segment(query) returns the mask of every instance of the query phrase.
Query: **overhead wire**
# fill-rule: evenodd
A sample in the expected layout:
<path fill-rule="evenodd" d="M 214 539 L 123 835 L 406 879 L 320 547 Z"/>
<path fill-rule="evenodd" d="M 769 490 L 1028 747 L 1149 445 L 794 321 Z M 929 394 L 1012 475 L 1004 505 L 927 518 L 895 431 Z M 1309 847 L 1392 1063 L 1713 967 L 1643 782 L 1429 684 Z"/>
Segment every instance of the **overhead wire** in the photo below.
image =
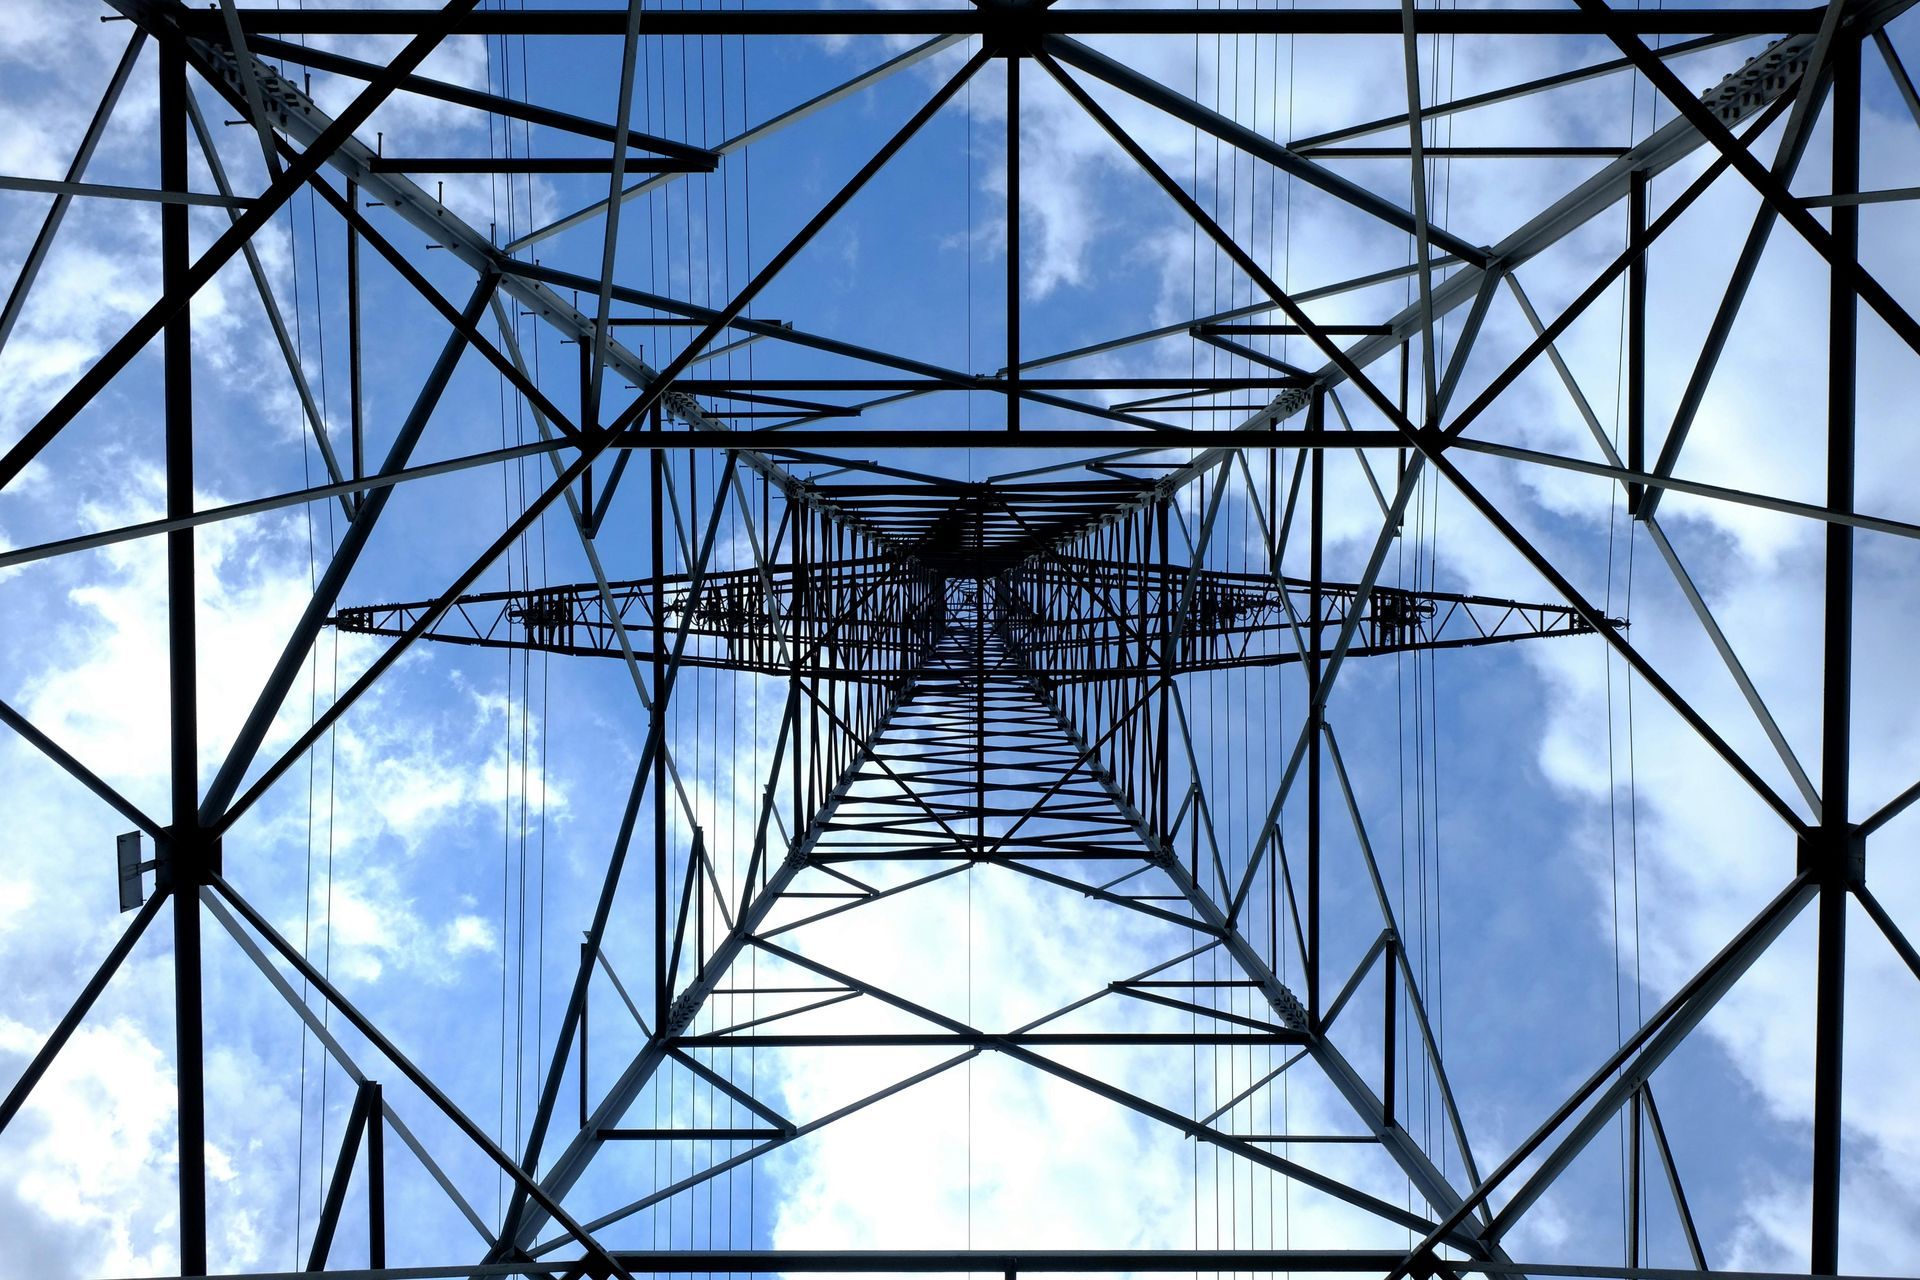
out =
<path fill-rule="evenodd" d="M 308 251 L 304 267 L 311 272 L 318 360 L 317 377 L 323 431 L 330 420 L 325 342 L 325 312 L 319 292 L 319 247 L 314 194 L 307 190 L 304 202 L 298 199 L 288 202 L 286 220 L 294 319 L 295 360 L 305 369 L 305 305 L 301 287 L 303 262 L 297 230 L 297 209 L 304 203 L 308 218 Z M 327 809 L 322 898 L 322 972 L 329 977 L 331 961 L 337 746 L 337 726 L 328 733 Z M 309 754 L 302 957 L 311 957 L 314 896 L 314 802 L 316 754 Z M 309 1032 L 303 1019 L 301 1032 L 300 1107 L 295 1198 L 295 1255 L 297 1260 L 304 1209 L 307 1085 Z M 324 1179 L 330 1055 L 319 1054 L 321 1085 L 316 1120 L 316 1179 Z M 321 649 L 315 644 L 309 666 L 309 721 L 318 716 L 318 672 Z M 310 587 L 318 583 L 311 507 L 306 516 Z M 331 637 L 332 665 L 329 705 L 338 695 L 339 642 L 337 632 Z M 337 538 L 332 504 L 326 504 L 329 559 L 334 552 Z M 311 482 L 310 438 L 303 432 L 302 459 L 304 481 Z M 320 1014 L 323 1027 L 331 1027 L 331 1003 L 323 1000 Z M 303 975 L 301 996 L 303 1003 L 311 1002 L 310 986 Z"/>
<path fill-rule="evenodd" d="M 1630 1034 L 1621 987 L 1626 965 L 1622 950 L 1620 794 L 1617 757 L 1619 732 L 1612 650 L 1602 649 L 1607 729 L 1608 822 L 1610 923 L 1612 949 L 1610 975 L 1614 998 L 1616 1048 Z M 1634 773 L 1633 691 L 1635 671 L 1625 668 L 1625 692 L 1628 775 L 1628 910 L 1632 923 L 1633 1032 L 1643 1026 L 1637 828 L 1637 782 Z M 1635 1220 L 1631 1150 L 1635 1137 L 1629 1131 L 1631 1107 L 1615 1116 L 1623 1257 L 1631 1257 L 1643 1224 Z M 1607 487 L 1607 544 L 1603 611 L 1611 617 L 1616 586 L 1616 556 L 1626 491 L 1622 486 Z M 1612 438 L 1618 451 L 1625 392 L 1624 374 L 1628 336 L 1628 305 L 1624 286 L 1620 289 L 1616 337 Z M 1639 137 L 1640 70 L 1631 71 L 1627 108 L 1627 143 L 1631 147 Z M 1633 577 L 1633 556 L 1640 521 L 1629 513 L 1626 518 L 1625 601 L 1630 613 Z M 1650 134 L 1658 125 L 1659 94 L 1651 94 Z M 1623 250 L 1632 239 L 1630 222 L 1622 232 Z M 1651 198 L 1650 176 L 1646 195 Z"/>

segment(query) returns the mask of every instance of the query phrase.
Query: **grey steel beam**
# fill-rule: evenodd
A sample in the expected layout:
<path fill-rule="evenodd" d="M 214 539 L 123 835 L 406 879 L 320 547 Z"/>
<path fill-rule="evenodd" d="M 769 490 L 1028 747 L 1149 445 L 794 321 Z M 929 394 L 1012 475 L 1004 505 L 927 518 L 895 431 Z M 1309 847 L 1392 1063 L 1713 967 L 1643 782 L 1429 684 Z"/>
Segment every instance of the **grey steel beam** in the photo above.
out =
<path fill-rule="evenodd" d="M 1856 261 L 1847 261 L 1844 248 L 1800 201 L 1795 200 L 1787 186 L 1740 141 L 1711 109 L 1699 101 L 1635 34 L 1615 30 L 1607 35 L 1641 70 L 1652 84 L 1700 133 L 1833 270 L 1842 273 L 1857 296 L 1907 345 L 1920 352 L 1920 322 L 1869 272 Z M 1881 25 L 1911 6 L 1914 0 L 1884 0 L 1877 4 L 1861 4 L 1848 38 Z M 1583 10 L 1595 14 L 1612 13 L 1606 0 L 1575 0 Z M 1836 11 L 1846 0 L 1832 0 L 1822 16 Z"/>
<path fill-rule="evenodd" d="M 622 188 L 628 163 L 627 146 L 634 91 L 642 9 L 641 0 L 629 0 L 622 50 L 610 176 L 609 212 L 604 221 L 599 286 L 591 352 L 590 375 L 582 389 L 581 427 L 592 431 L 599 423 L 601 398 L 606 367 L 615 259 L 620 223 L 620 208 L 614 202 Z M 590 485 L 591 469 L 587 469 L 586 480 Z"/>
<path fill-rule="evenodd" d="M 0 189 L 55 195 L 69 201 L 75 197 L 98 198 L 172 205 L 216 207 L 237 210 L 247 208 L 253 200 L 217 194 L 188 191 L 185 186 L 154 188 L 45 179 L 0 174 Z"/>

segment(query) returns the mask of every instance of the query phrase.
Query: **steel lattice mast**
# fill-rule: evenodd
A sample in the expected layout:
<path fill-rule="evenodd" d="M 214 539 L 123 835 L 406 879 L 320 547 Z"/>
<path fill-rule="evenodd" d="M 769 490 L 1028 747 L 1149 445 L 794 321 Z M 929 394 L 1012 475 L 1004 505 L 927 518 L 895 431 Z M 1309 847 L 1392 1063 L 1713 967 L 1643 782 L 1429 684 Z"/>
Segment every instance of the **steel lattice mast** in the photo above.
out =
<path fill-rule="evenodd" d="M 161 342 L 166 512 L 154 521 L 0 551 L 1 569 L 144 537 L 166 542 L 171 791 L 162 822 L 3 702 L 0 719 L 138 828 L 120 844 L 121 904 L 137 914 L 0 1106 L 4 1131 L 163 907 L 173 917 L 181 1275 L 208 1272 L 206 1180 L 202 925 L 209 916 L 246 954 L 357 1088 L 308 1257 L 325 1268 L 352 1188 L 366 1199 L 368 1267 L 341 1274 L 388 1275 L 388 1137 L 403 1145 L 486 1244 L 432 1274 L 601 1275 L 677 1271 L 1350 1271 L 1387 1276 L 1566 1272 L 1510 1254 L 1509 1238 L 1598 1135 L 1624 1113 L 1633 1127 L 1629 1254 L 1604 1274 L 1640 1277 L 1642 1200 L 1664 1181 L 1697 1273 L 1708 1267 L 1650 1080 L 1806 907 L 1817 905 L 1809 1273 L 1839 1270 L 1846 917 L 1856 901 L 1919 975 L 1920 957 L 1866 886 L 1866 839 L 1920 797 L 1920 785 L 1853 819 L 1855 529 L 1918 537 L 1915 525 L 1855 509 L 1859 309 L 1918 351 L 1920 324 L 1860 260 L 1861 56 L 1870 45 L 1920 110 L 1885 28 L 1909 7 L 1898 0 L 1793 8 L 1614 10 L 1601 0 L 1521 9 L 1069 9 L 1001 2 L 951 9 L 553 10 L 280 10 L 108 0 L 133 35 L 65 180 L 0 179 L 55 199 L 0 315 L 4 346 L 75 199 L 159 201 L 162 297 L 0 456 L 0 493 L 13 486 L 156 337 Z M 1774 898 L 1496 1164 L 1479 1164 L 1328 708 L 1346 660 L 1581 635 L 1610 649 L 1798 841 L 1800 861 Z M 285 936 L 231 870 L 244 819 L 419 641 L 619 660 L 644 712 L 643 742 L 527 1133 L 510 1149 Z M 1410 1248 L 849 1252 L 627 1247 L 621 1223 L 991 1052 L 1412 1235 Z M 989 375 L 844 340 L 804 317 L 755 319 L 754 300 L 994 61 L 1007 72 L 1005 365 Z M 1036 356 L 1021 339 L 1021 83 L 1056 88 L 1258 293 L 1254 303 Z M 1018 1027 L 979 1026 L 808 954 L 798 940 L 979 867 L 1081 895 L 1126 920 L 1191 932 L 1199 944 Z M 722 305 L 635 286 L 615 271 L 620 209 L 916 67 L 933 72 L 903 124 Z M 1787 500 L 1675 474 L 1768 241 L 1776 231 L 1812 248 L 1828 278 L 1827 479 L 1822 501 Z M 1598 476 L 1619 486 L 1777 760 L 1752 761 L 1635 646 L 1626 627 L 1462 468 L 1464 454 Z M 1825 534 L 1819 766 L 1805 768 L 1659 522 L 1670 490 L 1821 521 Z M 1676 113 L 1486 246 L 1447 229 L 1430 210 L 1425 121 L 1632 70 Z M 314 502 L 335 505 L 346 529 L 218 770 L 201 786 L 195 529 Z M 1402 40 L 1408 111 L 1287 143 L 1116 58 L 1101 41 L 1206 35 L 1368 35 Z M 256 287 L 328 481 L 211 510 L 196 506 L 192 298 L 236 261 Z M 641 37 L 910 36 L 921 43 L 712 147 L 632 127 Z M 1415 243 L 1412 266 L 1290 294 L 1237 225 L 1172 174 L 1109 107 L 1123 97 Z M 1202 1118 L 1063 1060 L 1063 1049 L 1221 1047 L 1284 1051 L 1333 1089 L 1359 1133 L 1239 1132 L 1233 1103 Z M 531 458 L 546 482 L 464 571 L 401 604 L 347 595 L 392 499 L 428 477 Z M 1760 194 L 1724 295 L 1651 459 L 1647 291 L 1652 246 L 1720 182 Z M 344 433 L 317 402 L 257 246 L 296 192 L 330 209 L 348 243 L 352 389 Z M 1192 681 L 1219 671 L 1303 681 L 1306 708 L 1240 847 L 1202 763 Z M 726 677 L 780 693 L 769 764 L 750 781 L 751 838 L 723 858 L 673 728 L 683 685 Z M 603 118 L 432 78 L 423 64 L 447 38 L 477 35 L 620 40 L 620 81 Z M 1437 474 L 1556 593 L 1551 603 L 1389 584 L 1385 568 L 1419 486 Z M 380 261 L 434 308 L 444 342 L 389 438 L 365 421 L 359 262 Z M 1456 104 L 1421 103 L 1419 36 L 1604 36 L 1619 56 Z M 739 1049 L 938 1049 L 937 1061 L 821 1115 L 789 1115 L 719 1057 Z M 399 93 L 566 133 L 592 157 L 452 157 L 364 136 L 379 104 Z M 463 221 L 411 174 L 606 174 L 606 198 L 509 241 Z M 425 463 L 423 443 L 461 362 L 487 362 L 539 424 L 535 442 Z M 159 188 L 105 188 L 84 175 L 146 44 L 157 50 Z M 1608 437 L 1558 344 L 1615 283 L 1626 286 L 1625 448 Z M 1549 365 L 1592 432 L 1599 461 L 1527 449 L 1468 433 Z M 394 641 L 302 732 L 268 752 L 274 721 L 326 627 Z M 1624 205 L 1628 243 L 1553 319 L 1537 313 L 1519 269 Z M 486 570 L 548 512 L 568 518 L 593 580 L 479 592 Z M 1363 565 L 1329 564 L 1329 461 L 1351 456 L 1364 468 L 1379 520 Z M 1356 968 L 1329 965 L 1333 832 L 1360 854 L 1372 938 Z M 894 465 L 897 449 L 1067 450 L 1069 462 L 984 479 Z M 496 1165 L 513 1189 L 497 1221 L 473 1207 L 424 1133 L 426 1115 Z M 989 431 L 837 423 L 949 395 L 990 396 L 1006 416 Z M 611 980 L 640 1035 L 610 1081 L 588 1077 L 588 992 Z M 726 1026 L 715 995 L 746 990 L 749 956 L 807 975 L 812 998 Z M 1404 133 L 1412 197 L 1403 205 L 1334 167 L 1343 143 Z M 1291 1152 L 1322 1140 L 1375 1146 L 1414 1192 L 1409 1205 Z M 1089 360 L 1172 338 L 1227 356 L 1230 374 L 1113 373 Z M 684 1142 L 687 1163 L 613 1201 L 591 1176 L 618 1149 Z M 1441 1138 L 1417 1135 L 1395 1107 L 1395 1066 L 1410 1054 L 1437 1084 Z M 1387 280 L 1409 281 L 1411 301 L 1356 326 L 1321 323 L 1308 308 Z M 1503 289 L 1535 335 L 1485 378 L 1467 371 Z M 1684 51 L 1769 41 L 1704 96 L 1687 90 L 1667 63 Z M 669 1077 L 700 1081 L 742 1124 L 689 1109 L 640 1125 L 635 1104 Z M 803 375 L 710 373 L 712 351 L 754 342 L 818 362 Z M 535 247 L 575 227 L 604 228 L 599 270 L 539 261 Z M 1797 197 L 1789 186 L 1820 120 L 1833 134 L 1829 193 Z M 520 347 L 527 320 L 577 346 L 579 369 L 542 375 Z M 646 934 L 652 970 L 631 995 L 609 963 L 609 929 Z M 214 109 L 258 140 L 261 186 L 229 177 Z M 1222 957 L 1260 1007 L 1237 1012 L 1182 964 Z M 912 1030 L 818 1029 L 809 1016 L 838 1005 L 902 1016 Z M 399 227 L 468 272 L 467 293 L 442 294 Z M 385 63 L 302 40 L 339 34 L 404 37 Z M 1381 1055 L 1354 1050 L 1362 986 L 1379 982 Z M 608 523 L 633 513 L 651 564 L 623 566 Z M 619 339 L 625 325 L 684 332 L 655 363 Z M 318 71 L 357 86 L 333 116 L 296 79 Z M 195 257 L 189 207 L 222 208 L 227 224 Z M 310 985 L 359 1039 L 349 1045 L 292 985 Z M 1080 1025 L 1092 1007 L 1137 1013 L 1122 1031 Z M 1274 357 L 1273 337 L 1303 341 L 1316 368 Z M 1656 214 L 1648 184 L 1672 170 L 1686 178 Z M 1551 160 L 1554 149 L 1513 145 L 1499 157 Z M 197 155 L 218 193 L 191 191 Z"/>

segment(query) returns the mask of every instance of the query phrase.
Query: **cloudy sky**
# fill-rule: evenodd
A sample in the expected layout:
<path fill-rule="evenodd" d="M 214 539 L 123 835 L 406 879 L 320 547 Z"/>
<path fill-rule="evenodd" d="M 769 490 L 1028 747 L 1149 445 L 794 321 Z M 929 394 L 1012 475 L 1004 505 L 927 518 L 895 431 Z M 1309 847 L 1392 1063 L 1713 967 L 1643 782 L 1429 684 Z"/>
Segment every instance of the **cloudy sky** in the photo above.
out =
<path fill-rule="evenodd" d="M 1793 835 L 1644 682 L 1591 637 L 1348 664 L 1329 711 L 1484 1173 L 1792 877 Z M 523 1144 L 648 723 L 624 664 L 422 645 L 378 681 L 225 838 L 228 878 L 505 1149 Z M 1404 1247 L 1409 1234 L 1000 1055 L 986 1054 L 607 1230 L 618 1246 Z M 171 926 L 161 918 L 0 1141 L 0 1276 L 146 1275 L 175 1269 Z M 961 370 L 1003 364 L 1005 73 L 989 65 L 754 304 L 753 314 Z M 1712 1266 L 1804 1270 L 1811 1132 L 1813 915 L 1803 913 L 1653 1080 Z M 781 937 L 781 944 L 985 1030 L 1017 1025 L 1197 946 L 1192 933 L 986 866 Z M 1252 302 L 1256 291 L 1066 96 L 1029 67 L 1022 124 L 1025 352 L 1064 350 Z M 217 917 L 207 913 L 209 1219 L 216 1272 L 303 1266 L 354 1083 Z M 164 554 L 147 537 L 0 569 L 7 633 L 0 696 L 149 813 L 167 805 Z M 958 45 L 625 210 L 619 280 L 706 306 L 729 297 L 967 56 Z M 14 836 L 0 865 L 0 1077 L 15 1078 L 119 932 L 112 845 L 127 823 L 16 736 L 0 740 L 0 807 Z M 1656 546 L 1607 481 L 1470 454 L 1458 465 L 1588 598 L 1631 620 L 1631 642 L 1773 789 L 1808 810 Z M 1681 460 L 1684 477 L 1816 504 L 1824 498 L 1826 272 L 1803 240 L 1777 229 Z M 1819 778 L 1822 526 L 1797 517 L 1672 493 L 1659 522 L 1807 774 Z M 1908 1059 L 1920 988 L 1857 907 L 1850 919 L 1843 1271 L 1910 1274 L 1920 1253 L 1920 1133 Z M 338 505 L 320 502 L 212 524 L 197 533 L 203 785 L 217 770 L 347 523 Z M 146 203 L 77 200 L 0 360 L 0 443 L 19 438 L 158 296 L 159 218 Z M 325 471 L 246 266 L 236 259 L 194 300 L 197 505 L 206 508 L 322 482 Z M 1098 45 L 1265 135 L 1296 139 L 1405 108 L 1399 39 L 1211 38 Z M 1292 291 L 1412 263 L 1411 239 L 1103 88 L 1094 95 Z M 0 549 L 155 519 L 165 505 L 158 348 L 139 356 L 0 497 Z M 647 40 L 635 91 L 634 127 L 712 146 L 908 49 L 905 40 Z M 14 0 L 0 29 L 0 174 L 60 178 L 130 32 L 77 0 Z M 393 1263 L 478 1259 L 486 1243 L 412 1150 L 415 1141 L 491 1231 L 507 1199 L 494 1166 L 316 995 L 311 1017 L 385 1094 L 408 1134 L 387 1136 Z M 341 594 L 342 603 L 427 599 L 443 589 L 552 478 L 537 457 L 401 486 Z M 1863 819 L 1920 775 L 1908 639 L 1920 617 L 1909 539 L 1857 536 L 1853 818 Z M 696 673 L 680 684 L 670 739 L 689 805 L 727 885 L 742 873 L 785 699 L 784 682 Z M 1182 682 L 1225 859 L 1243 869 L 1306 702 L 1297 667 Z M 1705 193 L 1651 254 L 1649 419 L 1663 437 L 1758 200 L 1731 178 Z M 334 440 L 348 416 L 341 219 L 304 193 L 255 242 Z M 1674 118 L 1644 79 L 1616 75 L 1429 126 L 1429 145 L 1631 146 Z M 1553 591 L 1444 480 L 1421 478 L 1382 581 L 1545 601 Z M 604 120 L 615 110 L 619 42 L 459 40 L 434 53 L 426 73 Z M 1911 523 L 1915 354 L 1862 311 L 1858 509 Z M 368 455 L 383 457 L 448 332 L 411 287 L 365 249 Z M 1610 1126 L 1507 1238 L 1515 1257 L 1607 1265 L 1622 1258 L 1621 1131 Z M 801 1123 L 942 1061 L 943 1050 L 731 1053 L 719 1068 Z M 1433 217 L 1475 243 L 1494 243 L 1606 161 L 1434 161 Z M 1185 1115 L 1202 1117 L 1280 1063 L 1267 1048 L 1057 1055 Z M 1601 39 L 1422 39 L 1422 98 L 1441 101 L 1614 57 Z M 583 143 L 418 98 L 395 98 L 359 134 L 388 154 L 577 153 Z M 420 461 L 537 439 L 536 417 L 487 362 L 468 352 L 422 437 Z M 500 244 L 590 202 L 601 179 L 422 177 L 420 187 Z M 1599 460 L 1582 406 L 1541 363 L 1474 425 L 1473 437 Z M 567 1204 L 583 1220 L 619 1209 L 747 1144 L 609 1148 Z M 1337 989 L 1381 927 L 1345 809 L 1329 804 L 1328 966 Z M 327 632 L 307 654 L 261 751 L 277 759 L 388 643 Z M 1232 1133 L 1353 1134 L 1358 1122 L 1320 1075 L 1303 1065 L 1221 1120 Z M 1622 248 L 1627 214 L 1617 203 L 1518 272 L 1527 298 L 1551 318 Z M 1880 56 L 1866 50 L 1863 187 L 1914 186 L 1920 134 Z M 1558 347 L 1604 435 L 1621 430 L 1621 291 L 1613 289 Z M 145 49 L 86 179 L 157 186 L 154 53 Z M 1358 579 L 1382 520 L 1355 454 L 1328 458 L 1329 576 Z M 594 577 L 559 503 L 478 581 L 496 591 Z M 639 856 L 619 891 L 605 956 L 651 1022 L 652 868 Z M 1920 301 L 1911 204 L 1862 208 L 1863 262 L 1907 306 Z M 1179 337 L 1057 367 L 1062 374 L 1246 374 L 1248 365 Z M 758 1123 L 676 1066 L 636 1101 L 626 1125 Z M 1895 920 L 1920 930 L 1910 813 L 1870 841 L 1869 884 Z M 1289 1157 L 1417 1212 L 1427 1206 L 1373 1147 L 1293 1145 Z M 593 984 L 588 1079 L 603 1090 L 643 1043 L 605 972 Z M 612 579 L 649 572 L 647 491 L 633 471 L 595 548 Z M 1498 294 L 1453 403 L 1476 395 L 1533 337 L 1514 293 Z M 1467 1180 L 1421 1062 L 1403 1057 L 1400 1119 L 1459 1186 Z M 534 317 L 513 316 L 511 332 L 544 389 L 571 407 L 578 352 Z M 716 499 L 717 458 L 675 458 L 667 565 Z M 867 414 L 875 425 L 994 428 L 1001 401 L 949 394 Z M 386 209 L 365 212 L 456 308 L 474 277 Z M 241 192 L 265 183 L 256 137 L 196 81 L 225 171 Z M 1233 485 L 1207 563 L 1259 570 L 1262 511 Z M 765 341 L 705 371 L 830 377 L 858 366 Z M 1407 278 L 1316 304 L 1317 321 L 1379 324 L 1418 296 Z M 0 191 L 0 273 L 11 285 L 49 198 Z M 715 563 L 751 567 L 764 490 L 751 478 L 721 521 Z M 973 479 L 1061 458 L 986 450 L 887 460 Z M 604 223 L 595 219 L 526 251 L 548 266 L 595 274 Z M 1360 1063 L 1379 1057 L 1377 976 L 1334 1038 Z M 1675 60 L 1682 81 L 1703 90 L 1766 43 L 1755 38 Z M 1648 1263 L 1686 1262 L 1658 1173 L 1649 1177 Z M 1405 160 L 1339 160 L 1340 171 L 1398 204 L 1410 201 Z M 790 1028 L 900 1028 L 902 1016 L 853 1000 Z M 816 985 L 805 970 L 756 953 L 730 985 Z M 1830 190 L 1826 119 L 1818 121 L 1793 190 Z M 772 997 L 721 996 L 701 1030 L 792 1007 Z M 1103 1000 L 1074 1027 L 1185 1027 Z M 658 366 L 687 334 L 646 328 L 620 334 Z M 1698 153 L 1653 181 L 1656 215 L 1703 167 Z M 335 1262 L 365 1261 L 359 1197 L 350 1197 Z M 567 1065 L 552 1153 L 576 1125 L 577 1066 Z M 1920 27 L 1908 16 L 1887 29 L 1901 57 L 1920 63 Z M 308 88 L 337 113 L 351 83 L 316 73 Z M 1199 981 L 1230 976 L 1213 954 L 1170 971 Z M 315 40 L 378 61 L 397 41 Z M 223 211 L 193 213 L 196 251 L 224 228 Z M 680 869 L 692 837 L 676 797 L 670 831 Z M 1382 425 L 1361 396 L 1342 390 L 1354 426 Z M 867 884 L 901 883 L 903 870 L 863 865 Z M 1284 942 L 1269 958 L 1291 980 L 1300 959 Z M 1298 338 L 1273 354 L 1317 367 Z M 215 181 L 195 148 L 193 189 Z M 635 842 L 652 850 L 650 797 Z M 1464 314 L 1441 327 L 1444 363 Z"/>

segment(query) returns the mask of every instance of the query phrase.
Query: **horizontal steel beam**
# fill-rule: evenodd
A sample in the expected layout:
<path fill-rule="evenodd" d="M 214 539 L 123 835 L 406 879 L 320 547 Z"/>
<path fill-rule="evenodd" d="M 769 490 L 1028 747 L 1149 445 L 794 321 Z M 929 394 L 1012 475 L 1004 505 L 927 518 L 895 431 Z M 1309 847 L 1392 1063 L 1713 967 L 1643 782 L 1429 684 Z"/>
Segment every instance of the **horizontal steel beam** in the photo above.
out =
<path fill-rule="evenodd" d="M 1158 10 L 1111 8 L 1056 10 L 1035 5 L 945 9 L 830 10 L 773 8 L 742 11 L 648 10 L 647 35 L 880 35 L 1003 34 L 1011 32 L 1160 35 L 1225 34 L 1365 34 L 1400 37 L 1403 30 L 1400 8 Z M 1758 35 L 1816 31 L 1821 8 L 1734 8 L 1684 7 L 1594 15 L 1560 8 L 1526 7 L 1465 10 L 1419 10 L 1412 18 L 1415 34 L 1551 35 L 1744 33 Z M 239 14 L 243 31 L 284 34 L 410 34 L 434 22 L 433 14 L 400 10 L 248 11 Z M 484 11 L 467 16 L 457 30 L 465 35 L 622 36 L 626 30 L 625 8 L 592 10 Z M 222 39 L 226 29 L 218 13 L 195 12 L 181 22 L 190 34 Z"/>

